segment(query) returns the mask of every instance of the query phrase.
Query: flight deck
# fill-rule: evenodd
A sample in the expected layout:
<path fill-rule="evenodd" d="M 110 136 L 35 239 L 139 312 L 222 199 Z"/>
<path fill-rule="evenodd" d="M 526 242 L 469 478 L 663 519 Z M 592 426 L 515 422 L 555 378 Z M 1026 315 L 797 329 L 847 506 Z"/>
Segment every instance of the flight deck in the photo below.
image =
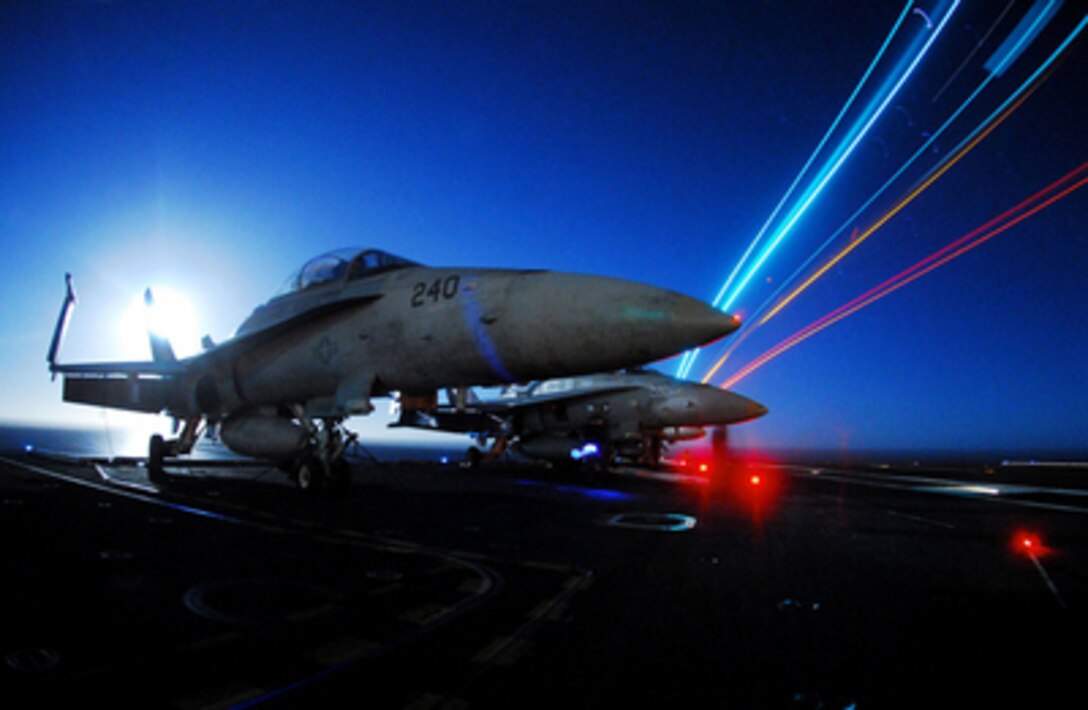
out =
<path fill-rule="evenodd" d="M 348 493 L 304 496 L 279 472 L 262 465 L 168 464 L 166 481 L 152 484 L 141 461 L 53 457 L 13 451 L 0 458 L 0 517 L 7 574 L 0 596 L 3 619 L 0 677 L 6 695 L 45 704 L 98 698 L 129 706 L 176 708 L 270 707 L 508 708 L 601 707 L 890 708 L 1061 704 L 1079 692 L 1079 644 L 1084 637 L 1088 559 L 1088 469 L 1017 464 L 984 466 L 739 460 L 719 471 L 656 473 L 632 468 L 587 479 L 535 465 L 497 465 L 476 471 L 431 462 L 353 463 Z"/>

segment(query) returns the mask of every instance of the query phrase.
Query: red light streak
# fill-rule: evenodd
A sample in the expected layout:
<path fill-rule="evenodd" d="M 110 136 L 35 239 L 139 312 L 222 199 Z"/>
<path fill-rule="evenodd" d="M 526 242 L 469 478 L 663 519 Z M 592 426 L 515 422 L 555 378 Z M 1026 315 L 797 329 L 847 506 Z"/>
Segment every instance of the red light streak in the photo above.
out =
<path fill-rule="evenodd" d="M 780 301 L 758 323 L 764 325 L 814 282 L 876 232 L 926 190 L 995 130 L 1004 121 L 1022 105 L 1049 76 L 1049 72 L 1041 76 L 1024 94 L 988 124 L 984 125 L 978 135 L 956 152 L 949 155 L 930 171 L 929 175 L 860 235 L 855 233 L 850 241 L 843 249 Z"/>
<path fill-rule="evenodd" d="M 722 389 L 732 388 L 738 382 L 776 357 L 826 328 L 979 246 L 1044 209 L 1088 183 L 1088 176 L 1082 176 L 1088 169 L 1086 162 L 1042 190 L 900 273 L 866 292 L 802 329 L 756 358 L 720 385 Z M 1076 181 L 1040 202 L 1042 198 L 1074 180 Z"/>
<path fill-rule="evenodd" d="M 755 328 L 766 324 L 805 290 L 874 234 L 942 176 L 984 139 L 1025 102 L 1046 77 L 1046 75 L 1004 112 L 983 128 L 980 133 L 960 150 L 950 155 L 932 171 L 930 175 L 919 184 L 860 235 L 855 231 L 849 243 L 805 280 L 784 297 L 765 315 L 750 328 L 734 339 L 730 346 L 705 374 L 701 381 L 705 384 L 718 372 L 732 353 Z"/>

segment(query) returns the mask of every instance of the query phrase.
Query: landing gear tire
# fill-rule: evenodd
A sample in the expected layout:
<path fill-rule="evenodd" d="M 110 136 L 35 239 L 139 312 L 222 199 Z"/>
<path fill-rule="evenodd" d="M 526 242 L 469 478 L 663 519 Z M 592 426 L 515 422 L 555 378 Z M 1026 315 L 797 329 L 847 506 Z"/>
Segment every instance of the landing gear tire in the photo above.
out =
<path fill-rule="evenodd" d="M 322 492 L 342 492 L 348 489 L 351 479 L 351 465 L 342 458 L 349 446 L 357 437 L 343 429 L 340 418 L 328 417 L 314 419 L 306 418 L 300 405 L 294 413 L 307 432 L 309 439 L 304 449 L 291 461 L 282 466 L 296 483 L 298 489 L 305 494 L 312 495 Z"/>
<path fill-rule="evenodd" d="M 166 480 L 166 476 L 164 468 L 164 461 L 166 450 L 166 445 L 162 435 L 156 434 L 150 437 L 149 448 L 149 453 L 147 465 L 148 475 L 149 480 L 154 483 L 161 483 Z"/>
<path fill-rule="evenodd" d="M 295 470 L 295 480 L 299 489 L 306 493 L 316 493 L 324 488 L 328 478 L 324 464 L 318 457 L 307 457 L 301 460 Z"/>

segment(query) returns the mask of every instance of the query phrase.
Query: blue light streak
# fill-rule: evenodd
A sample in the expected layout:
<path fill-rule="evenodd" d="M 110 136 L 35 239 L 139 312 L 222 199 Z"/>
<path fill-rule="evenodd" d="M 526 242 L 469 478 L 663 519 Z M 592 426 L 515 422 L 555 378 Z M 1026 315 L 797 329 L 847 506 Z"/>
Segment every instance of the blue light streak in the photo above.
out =
<path fill-rule="evenodd" d="M 804 165 L 746 250 L 715 297 L 713 303 L 716 307 L 720 304 L 734 279 L 777 215 L 794 191 L 840 123 L 880 61 L 905 18 L 909 13 L 913 0 L 910 0 L 906 5 L 865 72 L 827 131 Z"/>
<path fill-rule="evenodd" d="M 993 76 L 1000 76 L 1034 39 L 1061 7 L 1063 0 L 1049 0 L 1046 7 L 1042 7 L 1043 0 L 1037 0 L 1013 31 L 990 57 L 984 67 Z"/>
<path fill-rule="evenodd" d="M 790 185 L 748 246 L 713 300 L 713 306 L 718 307 L 736 276 L 758 244 L 762 241 L 764 235 L 828 141 L 836 130 L 884 55 L 905 19 L 911 11 L 913 0 L 908 0 L 899 16 L 861 78 L 840 110 L 837 116 Z M 695 348 L 684 354 L 677 371 L 678 376 L 686 376 L 701 349 Z"/>
<path fill-rule="evenodd" d="M 762 251 L 756 261 L 721 305 L 722 310 L 728 310 L 759 269 L 785 238 L 808 208 L 824 189 L 894 98 L 922 60 L 959 5 L 958 0 L 944 16 L 922 48 L 901 74 L 890 90 L 886 89 L 888 81 L 882 88 L 885 97 L 874 110 L 871 102 L 860 120 L 866 121 L 860 129 L 856 123 L 847 136 L 848 144 L 844 147 L 841 143 L 832 156 L 833 162 L 821 170 L 815 183 L 806 190 L 799 205 L 794 207 L 785 223 L 777 230 L 773 239 Z M 901 61 L 895 70 L 900 71 L 905 62 Z"/>
<path fill-rule="evenodd" d="M 1040 78 L 1088 25 L 1088 15 L 1085 15 L 1074 29 L 1059 46 L 1021 85 L 1016 91 L 1012 94 L 996 109 L 953 149 L 952 153 L 958 152 L 960 148 L 968 144 L 994 120 L 1000 115 Z M 933 168 L 918 182 L 921 183 L 937 170 Z"/>
<path fill-rule="evenodd" d="M 1006 63 L 997 71 L 990 73 L 961 105 L 928 137 L 908 160 L 899 167 L 887 181 L 875 192 L 816 250 L 746 319 L 745 325 L 755 324 L 760 316 L 772 302 L 799 277 L 801 273 L 835 241 L 849 225 L 854 223 L 874 202 L 912 166 L 961 115 L 989 85 L 1023 49 L 1022 44 L 1029 41 L 1037 35 L 1041 23 L 1045 24 L 1060 5 L 1062 0 L 1049 0 L 1052 6 L 1037 14 L 1031 27 L 1020 28 L 1020 44 L 1012 47 L 1006 57 Z M 966 144 L 979 133 L 977 129 L 928 171 L 919 182 L 924 182 L 957 154 L 959 148 Z M 1032 80 L 1028 80 L 1003 105 L 1004 108 L 1024 92 Z M 980 125 L 985 126 L 1003 110 L 999 109 Z M 1056 53 L 1043 64 L 1047 66 L 1057 58 Z"/>
<path fill-rule="evenodd" d="M 1040 79 L 1088 26 L 1087 14 L 1063 41 L 1033 73 L 988 116 L 912 186 L 908 193 L 926 182 L 943 168 L 948 161 L 956 158 L 964 147 L 970 144 L 1026 92 L 1036 86 Z M 882 193 L 921 155 L 925 153 L 929 145 L 958 117 L 997 74 L 993 72 L 950 117 L 882 187 L 860 208 L 768 298 L 760 306 L 746 321 L 745 327 L 757 327 L 760 315 L 805 269 L 818 255 Z M 1021 35 L 1021 42 L 1027 42 L 1038 33 L 1029 29 Z M 1045 22 L 1048 18 L 1046 11 L 1036 18 L 1036 22 Z M 1009 54 L 1010 61 L 1014 54 Z M 1056 0 L 1060 6 L 1061 0 Z"/>
<path fill-rule="evenodd" d="M 788 235 L 796 224 L 825 188 L 902 88 L 930 49 L 960 5 L 960 0 L 953 0 L 951 7 L 945 12 L 934 30 L 925 30 L 930 35 L 918 50 L 917 43 L 924 34 L 915 38 L 905 55 L 896 65 L 888 79 L 880 86 L 874 98 L 869 102 L 808 187 L 802 194 L 800 201 L 792 208 L 783 224 L 778 227 L 770 241 L 759 253 L 754 263 L 748 267 L 729 295 L 722 299 L 728 285 L 721 290 L 713 305 L 724 311 L 728 311 L 759 270 Z M 687 378 L 700 351 L 696 348 L 683 358 L 677 372 L 678 377 Z"/>

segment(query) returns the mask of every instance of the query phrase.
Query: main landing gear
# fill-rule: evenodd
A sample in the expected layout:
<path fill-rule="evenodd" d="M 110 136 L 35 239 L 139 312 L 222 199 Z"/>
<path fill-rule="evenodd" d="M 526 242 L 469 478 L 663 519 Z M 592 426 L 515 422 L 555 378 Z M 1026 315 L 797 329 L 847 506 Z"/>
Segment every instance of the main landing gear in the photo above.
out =
<path fill-rule="evenodd" d="M 288 472 L 293 478 L 299 490 L 308 493 L 314 493 L 324 490 L 336 492 L 344 492 L 350 487 L 351 475 L 351 466 L 343 457 L 346 450 L 358 436 L 342 427 L 342 419 L 326 418 L 308 422 L 302 420 L 310 433 L 310 440 L 299 457 L 291 463 Z"/>
<path fill-rule="evenodd" d="M 186 420 L 180 435 L 177 439 L 165 440 L 163 436 L 156 434 L 150 437 L 147 467 L 149 480 L 154 483 L 162 483 L 166 478 L 164 463 L 166 457 L 190 453 L 194 444 L 202 432 L 200 416 Z"/>
<path fill-rule="evenodd" d="M 664 450 L 664 443 L 660 436 L 648 435 L 643 435 L 641 452 L 637 463 L 652 470 L 659 470 L 661 461 Z"/>
<path fill-rule="evenodd" d="M 480 448 L 476 446 L 472 446 L 467 450 L 465 459 L 462 463 L 462 467 L 472 469 L 479 468 L 482 464 L 492 462 L 498 460 L 505 452 L 509 443 L 509 438 L 504 434 L 495 437 L 493 443 L 486 452 L 482 452 Z M 486 438 L 482 437 L 478 440 L 481 446 L 486 442 Z"/>
<path fill-rule="evenodd" d="M 327 418 L 309 419 L 297 416 L 285 434 L 284 429 L 273 430 L 273 435 L 287 436 L 286 444 L 275 440 L 267 449 L 240 450 L 244 455 L 265 456 L 280 461 L 279 467 L 290 476 L 300 490 L 307 493 L 323 491 L 342 492 L 350 488 L 351 466 L 344 458 L 345 451 L 356 440 L 357 435 L 346 430 L 342 424 L 343 418 Z M 167 478 L 164 467 L 166 458 L 189 453 L 203 431 L 200 417 L 186 420 L 179 438 L 168 440 L 157 434 L 150 438 L 147 465 L 149 480 L 161 484 Z"/>

